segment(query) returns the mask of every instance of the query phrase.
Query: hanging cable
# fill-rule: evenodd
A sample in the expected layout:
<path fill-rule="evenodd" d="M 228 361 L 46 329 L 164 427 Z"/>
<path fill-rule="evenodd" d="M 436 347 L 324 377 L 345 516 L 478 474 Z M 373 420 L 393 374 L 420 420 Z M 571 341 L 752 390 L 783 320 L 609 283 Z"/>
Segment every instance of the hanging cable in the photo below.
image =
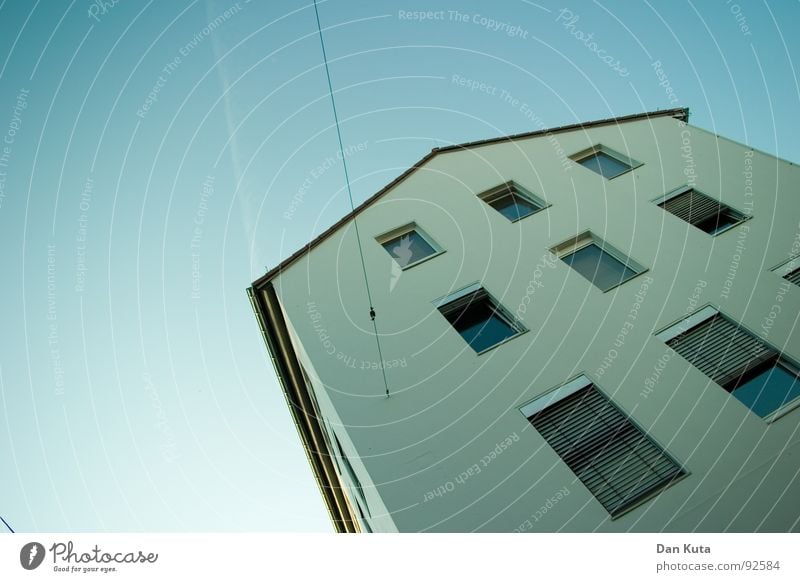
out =
<path fill-rule="evenodd" d="M 11 533 L 15 533 L 15 532 L 2 516 L 0 514 L 0 519 L 6 527 Z"/>
<path fill-rule="evenodd" d="M 388 384 L 376 321 L 376 313 L 373 305 L 360 236 L 356 216 L 356 212 L 352 194 L 346 158 L 344 154 L 342 138 L 332 85 L 328 62 L 318 11 L 317 0 L 314 0 L 314 7 L 320 42 L 335 124 L 340 156 L 342 160 L 347 190 L 356 237 L 369 305 L 369 314 L 372 322 L 385 389 L 386 397 L 390 396 Z"/>

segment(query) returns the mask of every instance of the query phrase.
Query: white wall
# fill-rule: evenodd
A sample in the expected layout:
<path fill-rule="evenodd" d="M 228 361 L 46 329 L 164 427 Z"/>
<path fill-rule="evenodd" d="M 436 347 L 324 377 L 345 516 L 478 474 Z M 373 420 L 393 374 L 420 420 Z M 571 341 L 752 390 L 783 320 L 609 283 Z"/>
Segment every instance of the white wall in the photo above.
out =
<path fill-rule="evenodd" d="M 800 226 L 799 175 L 797 166 L 749 149 L 668 117 L 553 135 L 567 155 L 599 142 L 645 164 L 611 182 L 577 165 L 565 171 L 552 138 L 544 137 L 440 154 L 358 217 L 384 358 L 405 363 L 386 370 L 392 396 L 387 400 L 380 370 L 363 368 L 378 360 L 352 224 L 339 231 L 275 279 L 275 287 L 298 341 L 326 388 L 323 409 L 347 428 L 351 447 L 361 456 L 351 460 L 366 488 L 381 498 L 398 530 L 511 531 L 529 519 L 532 530 L 741 530 L 798 528 L 800 453 L 797 410 L 769 426 L 676 355 L 669 360 L 652 392 L 643 397 L 644 382 L 667 349 L 652 333 L 709 301 L 758 332 L 783 280 L 769 270 L 788 258 Z M 518 406 L 584 371 L 692 473 L 658 497 L 613 521 L 519 412 Z M 513 313 L 529 297 L 523 321 L 530 331 L 478 357 L 431 304 L 435 298 L 478 280 Z M 561 262 L 541 267 L 550 247 L 588 229 L 650 270 L 605 294 Z M 690 143 L 697 188 L 744 212 L 752 201 L 752 220 L 716 237 L 707 235 L 658 208 L 651 200 L 687 182 L 684 138 Z M 402 273 L 391 291 L 392 259 L 373 237 L 414 220 L 447 252 Z M 474 195 L 511 178 L 553 205 L 544 211 L 512 224 Z M 800 312 L 800 288 L 792 286 L 782 303 L 782 315 L 769 330 L 767 340 L 800 361 L 797 317 Z M 599 371 L 646 282 L 650 282 L 636 318 L 610 368 Z M 483 467 L 480 460 L 511 434 L 519 439 Z M 530 517 L 566 486 L 568 493 L 535 521 Z M 754 196 L 745 192 L 746 159 L 752 160 Z M 425 502 L 426 494 L 451 482 L 454 490 Z M 455 478 L 477 463 L 480 470 L 458 484 Z M 700 281 L 705 283 L 699 298 L 691 299 Z"/>

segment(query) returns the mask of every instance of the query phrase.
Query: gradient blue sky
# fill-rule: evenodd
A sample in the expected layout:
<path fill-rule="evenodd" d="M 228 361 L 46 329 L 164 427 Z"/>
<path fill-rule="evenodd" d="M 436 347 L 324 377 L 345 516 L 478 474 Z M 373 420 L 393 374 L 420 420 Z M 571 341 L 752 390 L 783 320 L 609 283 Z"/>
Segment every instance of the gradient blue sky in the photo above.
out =
<path fill-rule="evenodd" d="M 103 11 L 91 0 L 56 2 L 0 1 L 0 139 L 10 138 L 0 170 L 0 231 L 3 243 L 2 342 L 0 357 L 0 512 L 17 531 L 144 531 L 331 530 L 244 292 L 250 282 L 348 211 L 340 166 L 312 174 L 337 148 L 312 5 L 303 2 L 121 1 Z M 800 160 L 800 92 L 794 60 L 800 61 L 800 42 L 792 27 L 800 16 L 800 2 L 649 2 L 353 2 L 325 0 L 320 7 L 345 145 L 362 147 L 348 158 L 356 203 L 364 199 L 436 146 L 673 106 L 691 107 L 691 123 L 795 162 Z M 572 33 L 588 34 L 629 73 L 621 76 Z M 400 11 L 441 10 L 440 20 L 420 21 L 401 17 Z M 652 65 L 659 60 L 674 93 L 672 104 Z M 473 90 L 454 81 L 454 75 L 497 89 Z M 213 32 L 203 28 L 230 9 Z M 480 17 L 506 24 L 493 31 Z M 563 8 L 578 17 L 569 29 Z M 155 86 L 158 99 L 142 110 Z"/>

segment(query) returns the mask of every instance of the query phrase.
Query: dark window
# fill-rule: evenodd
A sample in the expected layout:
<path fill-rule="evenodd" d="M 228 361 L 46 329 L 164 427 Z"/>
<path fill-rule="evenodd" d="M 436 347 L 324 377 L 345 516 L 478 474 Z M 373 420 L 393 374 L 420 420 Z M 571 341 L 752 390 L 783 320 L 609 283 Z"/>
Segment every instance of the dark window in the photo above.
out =
<path fill-rule="evenodd" d="M 800 395 L 800 382 L 797 369 L 782 357 L 779 352 L 721 314 L 717 313 L 667 341 L 667 344 L 701 371 L 761 417 L 767 416 Z"/>
<path fill-rule="evenodd" d="M 528 191 L 514 182 L 510 181 L 497 187 L 477 195 L 510 221 L 514 222 L 531 215 L 541 210 L 545 207 L 545 203 Z"/>
<path fill-rule="evenodd" d="M 436 249 L 416 230 L 411 230 L 381 244 L 401 267 L 406 267 L 414 264 L 436 253 Z"/>
<path fill-rule="evenodd" d="M 444 305 L 439 308 L 445 317 L 476 352 L 480 353 L 522 332 L 521 325 L 511 318 L 489 295 L 485 290 L 481 289 L 451 303 Z"/>
<path fill-rule="evenodd" d="M 518 220 L 535 212 L 541 208 L 514 194 L 509 194 L 490 203 L 490 205 L 507 218 L 512 221 Z"/>
<path fill-rule="evenodd" d="M 617 259 L 594 243 L 590 244 L 561 258 L 565 262 L 587 279 L 604 291 L 617 286 L 639 273 L 631 265 L 627 265 Z"/>
<path fill-rule="evenodd" d="M 612 516 L 616 516 L 647 496 L 663 488 L 685 473 L 683 469 L 643 432 L 592 384 L 577 390 L 534 413 L 528 417 L 533 426 Z"/>
<path fill-rule="evenodd" d="M 363 533 L 374 533 L 370 525 L 368 520 L 365 516 L 361 507 L 357 502 L 356 506 L 359 514 L 360 519 L 360 523 Z"/>
<path fill-rule="evenodd" d="M 744 215 L 694 189 L 690 189 L 658 204 L 665 210 L 709 234 L 715 235 L 743 221 Z"/>
<path fill-rule="evenodd" d="M 800 286 L 800 267 L 798 267 L 788 273 L 783 277 L 794 284 Z"/>
<path fill-rule="evenodd" d="M 629 170 L 633 167 L 627 163 L 616 158 L 603 151 L 598 151 L 588 156 L 580 159 L 579 158 L 578 163 L 608 179 L 611 179 Z"/>
<path fill-rule="evenodd" d="M 795 371 L 791 370 L 787 363 L 776 358 L 758 367 L 745 375 L 736 383 L 731 392 L 737 399 L 761 417 L 767 416 L 785 404 L 800 396 L 800 379 Z"/>

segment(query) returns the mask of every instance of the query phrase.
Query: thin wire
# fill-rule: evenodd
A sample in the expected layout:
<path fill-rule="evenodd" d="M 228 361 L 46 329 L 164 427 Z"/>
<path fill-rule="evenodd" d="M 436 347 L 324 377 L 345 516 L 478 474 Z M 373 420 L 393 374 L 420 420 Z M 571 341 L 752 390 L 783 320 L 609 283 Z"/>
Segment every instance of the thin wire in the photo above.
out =
<path fill-rule="evenodd" d="M 15 532 L 2 516 L 0 514 L 0 521 L 4 522 L 3 523 L 8 529 L 11 533 L 15 533 Z"/>
<path fill-rule="evenodd" d="M 389 397 L 389 390 L 379 337 L 375 319 L 376 315 L 372 301 L 371 294 L 359 231 L 356 216 L 355 206 L 353 200 L 346 158 L 343 149 L 343 143 L 333 90 L 326 51 L 318 11 L 317 0 L 314 0 L 314 7 L 320 42 L 335 124 L 340 154 L 342 160 L 348 195 L 357 242 L 369 305 L 369 313 L 373 326 L 385 389 L 386 396 Z"/>

